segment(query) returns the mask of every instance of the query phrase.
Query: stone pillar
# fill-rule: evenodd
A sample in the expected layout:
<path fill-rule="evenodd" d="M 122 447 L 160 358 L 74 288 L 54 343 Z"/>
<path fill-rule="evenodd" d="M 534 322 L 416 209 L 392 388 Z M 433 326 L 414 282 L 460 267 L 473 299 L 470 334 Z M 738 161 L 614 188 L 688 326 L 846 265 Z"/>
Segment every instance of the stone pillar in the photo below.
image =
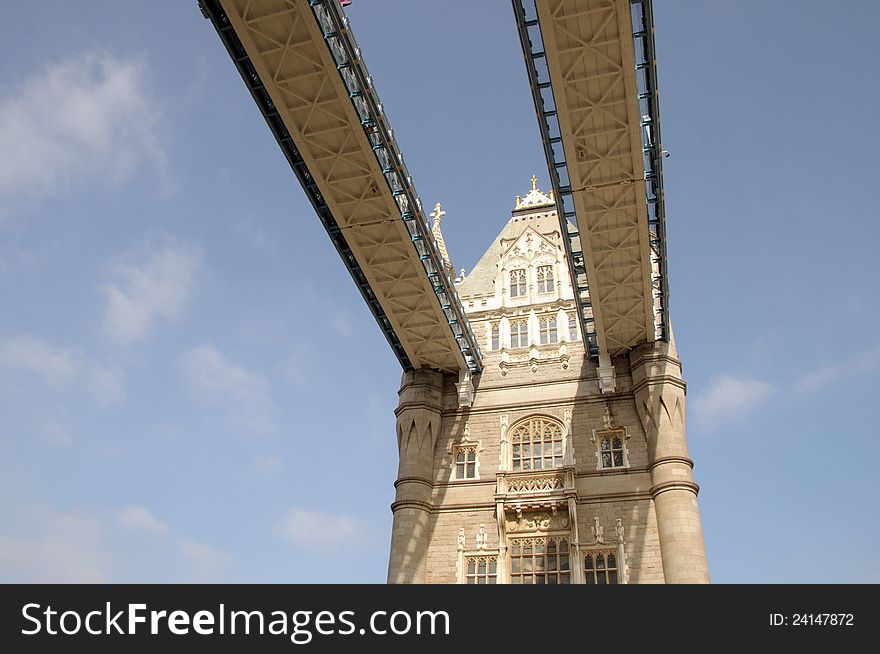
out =
<path fill-rule="evenodd" d="M 429 539 L 434 446 L 440 431 L 443 373 L 424 369 L 404 372 L 399 393 L 399 405 L 396 411 L 397 421 L 396 427 L 399 455 L 399 463 L 395 501 L 391 506 L 393 519 L 388 577 L 388 583 L 425 583 L 427 550 Z"/>
<path fill-rule="evenodd" d="M 647 437 L 649 463 L 663 568 L 666 583 L 709 583 L 710 579 L 697 501 L 698 486 L 693 481 L 692 472 L 693 462 L 689 459 L 685 436 L 685 386 L 673 339 L 669 343 L 659 342 L 642 346 L 629 354 L 636 407 Z"/>

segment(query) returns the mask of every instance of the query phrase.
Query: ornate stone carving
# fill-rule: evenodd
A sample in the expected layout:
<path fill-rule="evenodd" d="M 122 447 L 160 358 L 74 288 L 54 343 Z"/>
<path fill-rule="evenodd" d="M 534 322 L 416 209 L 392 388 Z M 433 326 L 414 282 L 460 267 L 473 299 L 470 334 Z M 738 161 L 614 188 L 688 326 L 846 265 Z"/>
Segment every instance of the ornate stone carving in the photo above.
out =
<path fill-rule="evenodd" d="M 512 515 L 508 514 L 506 522 L 507 533 L 541 532 L 565 529 L 569 529 L 570 521 L 568 511 L 548 511 L 524 512 L 518 510 Z"/>
<path fill-rule="evenodd" d="M 464 528 L 463 527 L 459 529 L 458 538 L 458 550 L 462 552 L 465 548 L 466 541 Z"/>
<path fill-rule="evenodd" d="M 594 539 L 596 543 L 604 543 L 604 528 L 600 524 L 599 517 L 594 517 L 594 525 L 591 529 Z"/>
<path fill-rule="evenodd" d="M 476 548 L 479 550 L 485 550 L 487 547 L 487 535 L 484 524 L 480 524 L 479 530 L 476 535 Z"/>
<path fill-rule="evenodd" d="M 564 489 L 564 476 L 557 473 L 551 473 L 547 474 L 523 476 L 507 477 L 507 491 L 510 493 L 535 492 L 558 490 Z"/>

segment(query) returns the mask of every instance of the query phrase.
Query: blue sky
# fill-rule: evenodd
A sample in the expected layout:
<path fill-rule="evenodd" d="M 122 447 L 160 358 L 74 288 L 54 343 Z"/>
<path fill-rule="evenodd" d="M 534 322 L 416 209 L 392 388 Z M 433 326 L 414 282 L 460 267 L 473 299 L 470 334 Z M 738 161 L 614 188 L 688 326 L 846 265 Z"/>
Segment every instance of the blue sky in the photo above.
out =
<path fill-rule="evenodd" d="M 193 2 L 16 2 L 0 26 L 0 398 L 0 581 L 204 581 L 259 582 L 384 581 L 396 460 L 392 421 L 400 370 L 212 29 Z M 880 380 L 875 250 L 878 131 L 873 121 L 880 97 L 871 58 L 880 8 L 873 2 L 677 2 L 655 3 L 665 161 L 672 316 L 689 386 L 689 435 L 712 575 L 716 582 L 880 581 L 875 463 L 880 455 L 873 404 Z M 455 267 L 471 267 L 508 218 L 515 194 L 527 191 L 531 174 L 548 183 L 509 1 L 427 3 L 355 0 L 347 10 L 423 201 L 444 203 L 446 239 Z"/>

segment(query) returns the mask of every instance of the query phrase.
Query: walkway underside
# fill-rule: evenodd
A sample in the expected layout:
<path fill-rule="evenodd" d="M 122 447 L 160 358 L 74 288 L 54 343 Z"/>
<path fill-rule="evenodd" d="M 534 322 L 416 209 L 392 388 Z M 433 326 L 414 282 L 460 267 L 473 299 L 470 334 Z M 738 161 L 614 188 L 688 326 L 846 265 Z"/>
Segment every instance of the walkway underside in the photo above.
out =
<path fill-rule="evenodd" d="M 405 369 L 423 366 L 446 371 L 479 371 L 480 353 L 451 280 L 446 272 L 411 181 L 338 2 L 310 2 L 303 0 L 202 0 L 203 11 L 209 15 L 341 255 Z"/>
<path fill-rule="evenodd" d="M 585 319 L 584 334 L 593 335 L 592 351 L 603 359 L 625 352 L 642 343 L 668 338 L 666 307 L 664 230 L 662 208 L 662 182 L 650 2 L 623 0 L 513 0 L 562 221 L 577 225 L 570 239 L 573 269 Z"/>

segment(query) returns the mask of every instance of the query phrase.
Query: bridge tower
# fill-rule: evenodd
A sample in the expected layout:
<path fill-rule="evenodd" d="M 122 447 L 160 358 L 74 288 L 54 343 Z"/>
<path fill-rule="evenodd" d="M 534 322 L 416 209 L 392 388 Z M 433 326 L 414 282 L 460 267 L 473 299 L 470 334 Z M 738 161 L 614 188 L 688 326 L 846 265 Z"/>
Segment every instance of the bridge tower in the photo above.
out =
<path fill-rule="evenodd" d="M 685 386 L 673 339 L 641 345 L 612 358 L 614 384 L 609 393 L 607 370 L 600 371 L 597 359 L 586 355 L 577 314 L 578 307 L 552 192 L 542 193 L 533 177 L 527 194 L 518 196 L 509 220 L 470 273 L 462 270 L 454 284 L 483 352 L 483 370 L 471 379 L 423 368 L 403 372 L 396 429 L 400 460 L 395 499 L 388 580 L 392 583 L 706 583 L 709 579 L 697 500 L 685 438 Z M 432 231 L 439 242 L 442 210 L 437 204 Z M 447 267 L 453 269 L 444 245 L 442 252 Z"/>

